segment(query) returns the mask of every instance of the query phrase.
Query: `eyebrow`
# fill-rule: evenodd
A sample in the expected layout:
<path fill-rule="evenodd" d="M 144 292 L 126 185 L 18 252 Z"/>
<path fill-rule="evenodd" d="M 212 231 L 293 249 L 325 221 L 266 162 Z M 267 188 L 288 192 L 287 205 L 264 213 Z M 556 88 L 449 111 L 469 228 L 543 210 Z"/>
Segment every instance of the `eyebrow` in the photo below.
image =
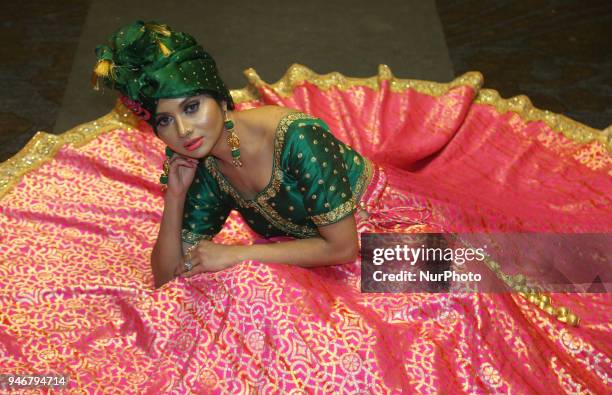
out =
<path fill-rule="evenodd" d="M 188 97 L 184 99 L 179 103 L 179 107 L 183 107 L 181 106 L 185 105 L 183 104 L 194 97 Z M 161 112 L 156 114 L 156 119 L 161 115 L 171 115 L 166 112 Z"/>

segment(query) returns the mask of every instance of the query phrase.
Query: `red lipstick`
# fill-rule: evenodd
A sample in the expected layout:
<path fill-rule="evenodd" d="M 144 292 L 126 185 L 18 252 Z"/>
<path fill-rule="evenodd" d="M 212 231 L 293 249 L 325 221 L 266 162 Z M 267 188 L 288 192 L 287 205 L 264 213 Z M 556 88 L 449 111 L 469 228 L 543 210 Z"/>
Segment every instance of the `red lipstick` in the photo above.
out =
<path fill-rule="evenodd" d="M 188 142 L 184 144 L 184 146 L 187 150 L 191 151 L 197 148 L 201 145 L 203 141 L 203 137 L 199 137 L 189 141 Z"/>

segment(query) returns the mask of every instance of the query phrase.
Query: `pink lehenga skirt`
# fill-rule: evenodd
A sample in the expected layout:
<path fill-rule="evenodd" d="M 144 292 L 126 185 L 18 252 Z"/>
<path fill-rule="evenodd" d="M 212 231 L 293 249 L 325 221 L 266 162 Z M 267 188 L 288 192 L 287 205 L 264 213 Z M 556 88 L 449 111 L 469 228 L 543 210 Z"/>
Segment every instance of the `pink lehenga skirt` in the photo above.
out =
<path fill-rule="evenodd" d="M 225 271 L 174 280 L 154 290 L 149 260 L 163 211 L 163 197 L 158 180 L 164 158 L 163 145 L 119 103 L 108 115 L 57 136 L 39 132 L 20 153 L 0 166 L 0 374 L 62 374 L 70 377 L 65 393 L 285 393 L 289 394 L 368 393 L 609 393 L 612 300 L 607 293 L 557 293 L 527 297 L 518 293 L 363 293 L 360 289 L 360 259 L 350 264 L 310 268 L 248 260 Z M 334 73 L 321 76 L 296 63 L 277 84 L 266 84 L 249 68 L 249 87 L 232 92 L 239 110 L 267 104 L 292 107 L 322 118 L 339 138 L 370 159 L 377 169 L 354 214 L 360 233 L 494 232 L 519 231 L 577 233 L 610 231 L 610 146 L 605 134 L 562 116 L 533 108 L 526 97 L 503 99 L 494 91 L 482 88 L 482 74 L 472 71 L 448 83 L 395 79 L 383 64 L 376 77 L 357 79 Z M 213 241 L 230 244 L 271 242 L 253 233 L 235 211 Z M 580 319 L 578 326 L 567 323 L 567 311 Z"/>

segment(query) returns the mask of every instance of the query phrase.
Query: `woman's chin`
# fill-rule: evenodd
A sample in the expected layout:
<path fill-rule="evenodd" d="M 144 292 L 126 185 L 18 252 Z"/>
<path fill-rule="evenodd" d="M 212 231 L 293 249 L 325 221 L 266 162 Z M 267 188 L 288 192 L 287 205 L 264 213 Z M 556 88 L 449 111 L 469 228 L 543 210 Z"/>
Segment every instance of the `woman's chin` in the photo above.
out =
<path fill-rule="evenodd" d="M 210 147 L 208 147 L 203 145 L 191 151 L 184 149 L 184 155 L 191 158 L 198 160 L 200 160 L 204 158 L 208 155 L 210 151 Z"/>

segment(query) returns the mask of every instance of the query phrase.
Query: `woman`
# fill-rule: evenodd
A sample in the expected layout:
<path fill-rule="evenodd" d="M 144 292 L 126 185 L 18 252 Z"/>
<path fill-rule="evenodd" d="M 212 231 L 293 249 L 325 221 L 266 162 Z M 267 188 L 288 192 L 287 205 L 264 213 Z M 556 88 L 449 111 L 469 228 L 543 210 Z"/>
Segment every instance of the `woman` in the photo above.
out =
<path fill-rule="evenodd" d="M 205 271 L 223 270 L 245 260 L 256 260 L 268 262 L 291 262 L 296 265 L 307 266 L 347 263 L 355 259 L 359 248 L 355 221 L 352 215 L 356 203 L 371 179 L 372 164 L 336 139 L 321 119 L 316 122 L 305 114 L 278 106 L 267 106 L 240 112 L 235 111 L 231 96 L 217 73 L 214 60 L 189 36 L 180 32 L 171 37 L 172 32 L 158 25 L 136 23 L 118 31 L 112 39 L 115 49 L 108 46 L 98 46 L 98 77 L 103 77 L 108 85 L 117 88 L 146 109 L 147 117 L 156 134 L 174 153 L 168 162 L 166 206 L 158 240 L 153 251 L 152 262 L 156 286 L 161 286 L 177 275 L 191 275 Z M 290 235 L 305 238 L 274 244 L 243 247 L 218 245 L 202 239 L 215 236 L 234 207 L 264 236 Z M 157 56 L 163 60 L 174 54 L 176 60 L 164 63 L 159 59 L 151 60 L 147 49 L 160 45 L 153 39 L 148 47 L 137 42 L 148 40 L 153 34 L 170 38 L 168 46 Z M 181 246 L 176 236 L 180 231 L 184 244 L 192 244 L 184 267 Z M 152 67 L 140 74 L 125 71 L 128 66 Z M 122 56 L 130 61 L 124 65 L 112 63 L 117 72 L 109 66 L 109 58 L 120 63 Z M 176 218 L 184 218 L 182 230 L 178 228 Z M 193 180 L 200 161 L 202 162 L 198 177 Z M 172 83 L 175 78 L 183 83 L 179 86 Z M 224 127 L 228 133 L 227 139 L 223 134 Z M 151 85 L 160 87 L 152 92 Z"/>
<path fill-rule="evenodd" d="M 185 228 L 169 230 L 166 224 L 161 225 L 166 239 L 159 239 L 152 259 L 158 286 L 179 273 L 188 276 L 205 271 L 223 270 L 245 260 L 255 260 L 267 262 L 290 262 L 295 265 L 306 266 L 346 263 L 356 259 L 358 247 L 356 224 L 351 214 L 354 209 L 353 192 L 361 194 L 371 175 L 371 168 L 359 154 L 347 148 L 330 133 L 321 121 L 317 122 L 300 112 L 274 106 L 267 106 L 240 112 L 227 111 L 227 102 L 218 103 L 211 95 L 202 94 L 178 99 L 161 99 L 157 104 L 155 127 L 158 135 L 175 153 L 169 161 L 169 178 L 166 204 L 172 209 L 184 207 L 187 191 L 192 186 L 184 218 Z M 304 239 L 264 245 L 240 246 L 225 246 L 201 239 L 217 235 L 233 207 L 239 211 L 252 227 L 267 238 L 286 232 Z M 240 159 L 246 166 L 237 165 L 228 141 L 223 134 L 223 125 L 231 123 L 240 145 Z M 197 243 L 191 253 L 187 271 L 183 270 L 182 260 L 178 254 L 168 255 L 168 251 L 180 252 L 176 236 L 180 231 L 184 244 Z M 294 213 L 291 226 L 273 220 L 275 215 L 287 216 Z M 183 209 L 175 210 L 165 220 L 172 224 L 172 218 L 183 218 Z M 350 168 L 345 170 L 343 156 L 350 158 Z M 202 164 L 197 181 L 193 182 L 200 160 Z M 270 195 L 270 201 L 260 199 L 264 193 Z M 213 205 L 215 210 L 194 207 Z M 260 205 L 248 205 L 257 199 Z"/>
<path fill-rule="evenodd" d="M 604 136 L 589 135 L 591 129 L 560 116 L 535 110 L 524 100 L 505 100 L 480 87 L 483 77 L 473 72 L 448 84 L 394 79 L 385 67 L 372 79 L 346 79 L 337 73 L 322 77 L 296 66 L 276 85 L 265 84 L 251 71 L 249 88 L 229 93 L 218 75 L 212 59 L 191 37 L 162 25 L 137 21 L 113 34 L 108 45 L 98 46 L 95 76 L 125 96 L 108 116 L 75 128 L 59 138 L 38 136 L 15 159 L 2 166 L 1 178 L 2 284 L 7 284 L 0 313 L 0 372 L 61 372 L 71 375 L 70 385 L 91 392 L 113 390 L 142 393 L 539 393 L 606 392 L 609 373 L 609 294 L 542 294 L 528 291 L 518 275 L 509 277 L 492 265 L 493 271 L 521 293 L 361 293 L 359 259 L 355 259 L 356 233 L 503 232 L 609 232 L 609 153 Z M 166 145 L 167 167 L 160 180 L 168 189 L 162 194 L 155 173 Z"/>

